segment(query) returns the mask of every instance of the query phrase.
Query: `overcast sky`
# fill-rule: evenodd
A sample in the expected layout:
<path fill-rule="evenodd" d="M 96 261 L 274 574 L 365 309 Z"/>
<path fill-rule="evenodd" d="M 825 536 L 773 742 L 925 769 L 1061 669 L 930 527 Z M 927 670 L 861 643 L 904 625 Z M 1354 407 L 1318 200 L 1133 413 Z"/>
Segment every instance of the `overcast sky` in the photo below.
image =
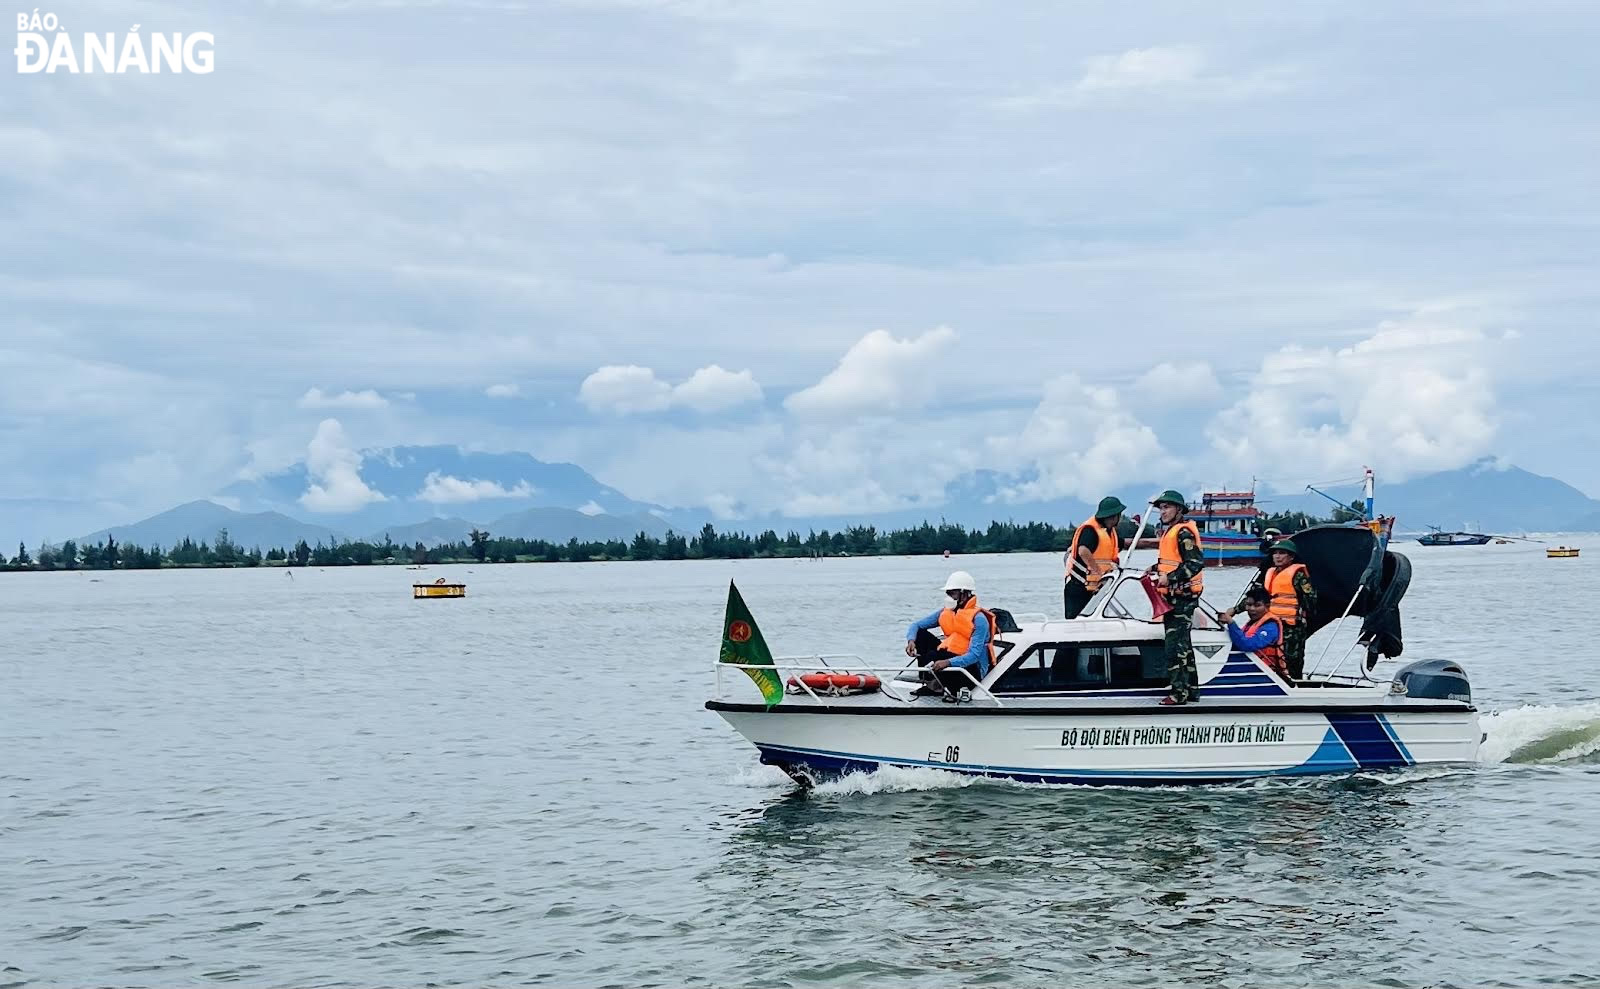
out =
<path fill-rule="evenodd" d="M 976 467 L 1022 472 L 1013 496 L 1097 495 L 1113 482 L 1169 476 L 1185 483 L 1303 482 L 1355 475 L 1368 462 L 1395 480 L 1493 455 L 1600 493 L 1600 459 L 1592 454 L 1597 312 L 1598 8 L 1586 3 L 1237 4 L 579 0 L 562 3 L 240 2 L 52 5 L 67 32 L 213 31 L 213 75 L 0 75 L 0 494 L 18 512 L 123 522 L 304 458 L 327 418 L 353 448 L 436 441 L 574 461 L 632 496 L 666 503 L 807 513 L 888 508 Z"/>

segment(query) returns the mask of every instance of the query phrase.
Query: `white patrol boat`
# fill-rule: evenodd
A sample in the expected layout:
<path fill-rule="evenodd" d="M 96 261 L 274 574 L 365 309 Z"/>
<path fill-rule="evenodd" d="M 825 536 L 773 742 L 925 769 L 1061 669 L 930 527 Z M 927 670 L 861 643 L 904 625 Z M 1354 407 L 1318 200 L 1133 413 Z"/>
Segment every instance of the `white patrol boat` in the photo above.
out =
<path fill-rule="evenodd" d="M 1410 580 L 1409 561 L 1384 549 L 1369 529 L 1323 525 L 1293 536 L 1323 602 L 1308 622 L 1308 635 L 1353 615 L 1364 621 L 1345 658 L 1364 645 L 1351 674 L 1309 672 L 1305 679 L 1289 683 L 1252 654 L 1236 651 L 1215 610 L 1202 601 L 1195 615 L 1193 637 L 1199 678 L 1198 701 L 1161 707 L 1167 684 L 1162 629 L 1139 573 L 1119 568 L 1077 620 L 1015 616 L 996 609 L 996 660 L 987 676 L 957 697 L 912 696 L 920 680 L 915 666 L 872 667 L 853 656 L 784 657 L 768 663 L 731 662 L 727 653 L 716 667 L 716 696 L 705 704 L 758 748 L 762 762 L 778 766 L 802 785 L 879 766 L 924 767 L 1038 783 L 1143 785 L 1231 782 L 1263 777 L 1475 762 L 1482 737 L 1465 670 L 1450 660 L 1426 659 L 1378 679 L 1371 672 L 1379 657 L 1401 654 L 1398 602 Z M 750 690 L 745 676 L 725 677 L 731 669 L 785 681 L 788 691 L 771 704 L 730 699 L 723 688 Z M 751 626 L 735 620 L 731 627 L 748 639 Z"/>

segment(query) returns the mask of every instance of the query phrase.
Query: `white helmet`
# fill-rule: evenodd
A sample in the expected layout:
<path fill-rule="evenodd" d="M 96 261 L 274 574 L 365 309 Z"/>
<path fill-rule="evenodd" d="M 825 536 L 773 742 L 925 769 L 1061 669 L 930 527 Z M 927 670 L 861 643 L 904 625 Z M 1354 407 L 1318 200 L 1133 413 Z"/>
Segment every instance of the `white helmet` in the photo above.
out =
<path fill-rule="evenodd" d="M 944 585 L 944 591 L 957 590 L 964 590 L 975 593 L 975 582 L 972 576 L 966 571 L 954 571 L 947 579 Z"/>

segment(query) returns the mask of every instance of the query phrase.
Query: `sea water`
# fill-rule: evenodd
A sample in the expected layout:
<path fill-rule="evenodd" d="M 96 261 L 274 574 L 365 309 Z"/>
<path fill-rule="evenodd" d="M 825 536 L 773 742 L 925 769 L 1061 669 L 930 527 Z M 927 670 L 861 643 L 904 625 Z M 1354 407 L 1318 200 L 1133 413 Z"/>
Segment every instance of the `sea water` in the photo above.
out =
<path fill-rule="evenodd" d="M 878 665 L 897 661 L 906 622 L 938 607 L 943 576 L 956 565 L 975 574 L 983 602 L 1021 612 L 1060 608 L 1059 555 L 371 568 L 0 575 L 0 986 L 244 984 L 318 986 L 503 984 L 700 985 L 1152 984 L 1242 986 L 1353 983 L 1405 986 L 1590 983 L 1600 974 L 1600 667 L 1585 606 L 1600 593 L 1600 557 L 1548 561 L 1538 545 L 1471 548 L 1403 547 L 1417 567 L 1405 614 L 1406 660 L 1445 656 L 1466 665 L 1488 736 L 1480 766 L 1154 790 L 1024 786 L 918 770 L 887 770 L 799 792 L 702 704 L 709 693 L 728 579 L 736 580 L 775 652 L 856 652 Z M 442 577 L 468 584 L 467 598 L 412 601 L 410 583 Z M 1221 600 L 1244 580 L 1234 570 L 1207 577 Z"/>

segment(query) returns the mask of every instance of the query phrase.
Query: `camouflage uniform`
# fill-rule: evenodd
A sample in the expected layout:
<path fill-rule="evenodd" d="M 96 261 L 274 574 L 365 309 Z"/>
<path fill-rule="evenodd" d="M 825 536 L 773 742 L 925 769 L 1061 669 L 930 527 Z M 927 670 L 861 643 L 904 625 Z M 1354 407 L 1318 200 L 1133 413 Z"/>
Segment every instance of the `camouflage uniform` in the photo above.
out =
<path fill-rule="evenodd" d="M 1306 569 L 1295 573 L 1293 584 L 1297 596 L 1298 618 L 1295 622 L 1279 621 L 1282 632 L 1282 647 L 1287 673 L 1291 680 L 1303 679 L 1305 659 L 1305 623 L 1308 617 L 1314 613 L 1318 598 Z M 1262 571 L 1250 586 L 1265 588 L 1266 569 Z M 1244 597 L 1233 608 L 1236 613 L 1244 609 Z"/>
<path fill-rule="evenodd" d="M 1204 566 L 1203 549 L 1186 528 L 1177 536 L 1180 559 L 1178 567 L 1168 575 L 1169 587 L 1167 598 L 1171 608 L 1163 617 L 1164 645 L 1169 677 L 1169 693 L 1175 700 L 1186 702 L 1198 698 L 1196 665 L 1192 641 L 1193 616 L 1200 598 L 1186 589 L 1190 580 L 1201 572 Z"/>
<path fill-rule="evenodd" d="M 1297 599 L 1299 619 L 1292 623 L 1282 622 L 1283 634 L 1283 651 L 1286 665 L 1290 678 L 1297 680 L 1303 678 L 1305 662 L 1305 624 L 1308 617 L 1314 613 L 1317 601 L 1317 595 L 1306 570 L 1300 570 L 1294 576 L 1293 583 Z"/>

